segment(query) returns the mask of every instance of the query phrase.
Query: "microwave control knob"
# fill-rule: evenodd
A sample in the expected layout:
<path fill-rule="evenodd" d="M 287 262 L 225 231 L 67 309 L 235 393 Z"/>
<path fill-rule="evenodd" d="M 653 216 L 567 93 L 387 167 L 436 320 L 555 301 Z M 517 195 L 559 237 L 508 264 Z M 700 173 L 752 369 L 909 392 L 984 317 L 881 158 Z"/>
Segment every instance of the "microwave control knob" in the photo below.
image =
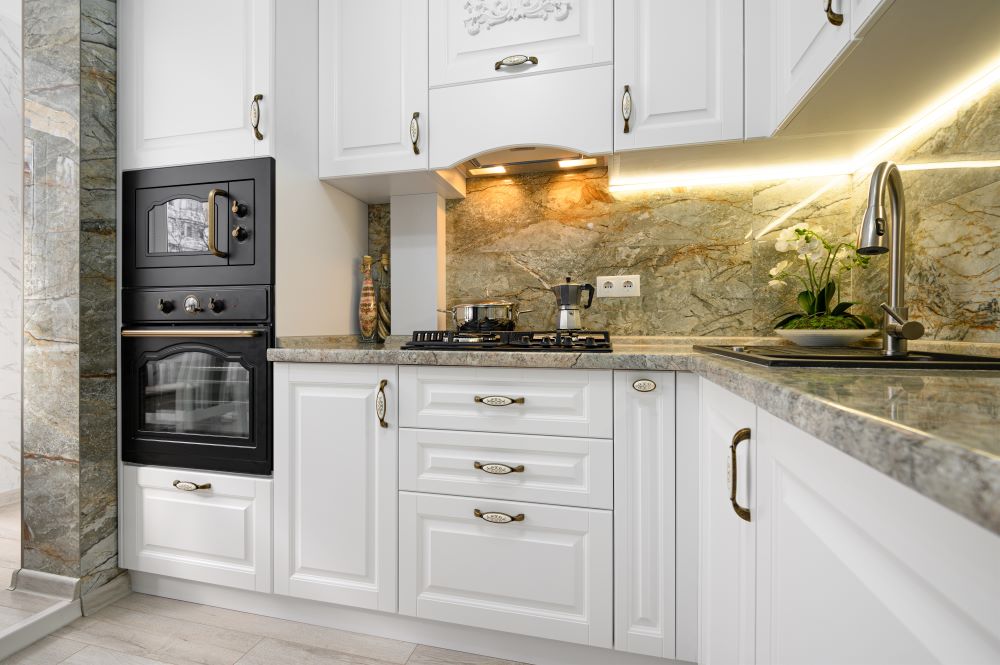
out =
<path fill-rule="evenodd" d="M 209 309 L 214 313 L 219 313 L 225 309 L 225 305 L 223 300 L 219 299 L 211 298 L 209 304 Z"/>
<path fill-rule="evenodd" d="M 174 305 L 172 300 L 161 299 L 159 299 L 157 307 L 159 311 L 165 314 L 169 314 L 174 309 Z"/>
<path fill-rule="evenodd" d="M 237 225 L 232 229 L 231 234 L 234 239 L 241 242 L 246 240 L 249 234 L 246 228 L 240 225 Z"/>
<path fill-rule="evenodd" d="M 241 218 L 245 217 L 248 213 L 248 209 L 247 205 L 239 202 L 234 199 L 231 206 L 231 211 L 236 217 Z"/>
<path fill-rule="evenodd" d="M 196 314 L 203 311 L 200 302 L 196 296 L 190 295 L 185 298 L 184 305 L 185 311 L 190 314 Z"/>

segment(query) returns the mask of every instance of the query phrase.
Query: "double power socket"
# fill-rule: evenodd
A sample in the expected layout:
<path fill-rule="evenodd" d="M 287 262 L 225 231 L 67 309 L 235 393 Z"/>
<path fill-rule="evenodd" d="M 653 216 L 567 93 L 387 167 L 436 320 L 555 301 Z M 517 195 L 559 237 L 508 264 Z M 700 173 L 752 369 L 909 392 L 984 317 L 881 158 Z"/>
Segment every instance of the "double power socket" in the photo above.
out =
<path fill-rule="evenodd" d="M 600 298 L 609 297 L 636 297 L 640 296 L 640 275 L 618 275 L 616 276 L 597 276 L 595 284 L 596 291 L 595 296 Z"/>

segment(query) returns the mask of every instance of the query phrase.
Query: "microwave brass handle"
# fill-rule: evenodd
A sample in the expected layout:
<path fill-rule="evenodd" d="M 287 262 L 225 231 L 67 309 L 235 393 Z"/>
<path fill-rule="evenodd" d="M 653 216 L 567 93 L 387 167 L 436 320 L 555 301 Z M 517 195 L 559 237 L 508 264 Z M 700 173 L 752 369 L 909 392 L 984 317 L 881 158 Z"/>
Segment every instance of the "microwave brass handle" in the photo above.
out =
<path fill-rule="evenodd" d="M 737 491 L 738 468 L 737 463 L 737 447 L 741 442 L 750 440 L 752 431 L 748 428 L 742 428 L 735 433 L 730 446 L 731 458 L 730 499 L 732 506 L 738 517 L 748 522 L 751 522 L 751 513 L 749 509 L 739 505 L 736 497 Z"/>
<path fill-rule="evenodd" d="M 539 62 L 538 58 L 534 56 L 516 55 L 510 55 L 495 62 L 495 71 L 499 71 L 503 67 L 509 67 L 518 66 L 529 63 L 536 66 Z"/>
<path fill-rule="evenodd" d="M 621 103 L 621 109 L 624 122 L 623 133 L 630 133 L 630 121 L 632 109 L 632 98 L 629 85 L 625 85 Z"/>
<path fill-rule="evenodd" d="M 379 383 L 377 390 L 375 405 L 376 414 L 381 428 L 387 428 L 388 424 L 385 418 L 387 403 L 386 404 L 385 388 L 388 380 L 382 379 Z"/>
<path fill-rule="evenodd" d="M 507 406 L 514 404 L 525 404 L 525 397 L 518 397 L 514 398 L 500 395 L 478 396 L 478 395 L 474 397 L 474 402 L 490 406 L 498 407 Z"/>
<path fill-rule="evenodd" d="M 264 138 L 263 134 L 259 131 L 260 113 L 260 101 L 264 96 L 260 94 L 255 94 L 250 105 L 250 120 L 255 139 L 261 142 Z"/>
<path fill-rule="evenodd" d="M 488 522 L 495 524 L 503 524 L 524 521 L 525 517 L 523 513 L 512 515 L 506 513 L 493 511 L 483 512 L 476 508 L 474 511 L 474 516 Z"/>
<path fill-rule="evenodd" d="M 478 461 L 474 461 L 474 468 L 493 475 L 506 475 L 512 473 L 523 473 L 525 469 L 524 465 L 511 466 L 503 463 L 482 463 Z"/>
<path fill-rule="evenodd" d="M 214 188 L 209 192 L 207 205 L 208 211 L 208 248 L 210 253 L 215 256 L 223 258 L 227 257 L 227 253 L 219 250 L 216 243 L 216 229 L 217 225 L 216 212 L 216 207 L 215 205 L 217 196 L 229 196 L 226 191 L 218 188 Z"/>
<path fill-rule="evenodd" d="M 409 133 L 414 155 L 419 155 L 420 151 L 418 146 L 419 138 L 419 123 L 418 125 L 419 112 L 414 112 L 409 123 Z"/>
<path fill-rule="evenodd" d="M 163 328 L 159 329 L 122 329 L 121 337 L 173 338 L 248 338 L 260 336 L 262 331 L 254 329 L 210 329 Z"/>
<path fill-rule="evenodd" d="M 204 483 L 200 484 L 192 481 L 175 480 L 172 484 L 176 489 L 189 492 L 192 491 L 212 489 L 211 483 Z"/>
<path fill-rule="evenodd" d="M 832 0 L 827 0 L 827 3 L 825 11 L 829 23 L 835 26 L 841 26 L 844 21 L 844 14 L 835 12 L 832 8 Z"/>

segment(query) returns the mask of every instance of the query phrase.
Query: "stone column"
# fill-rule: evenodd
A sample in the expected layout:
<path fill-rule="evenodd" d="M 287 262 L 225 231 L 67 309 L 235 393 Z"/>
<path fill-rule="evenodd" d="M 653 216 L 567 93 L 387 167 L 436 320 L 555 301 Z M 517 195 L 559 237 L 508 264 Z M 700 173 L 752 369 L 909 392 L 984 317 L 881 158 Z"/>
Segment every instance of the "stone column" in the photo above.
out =
<path fill-rule="evenodd" d="M 23 569 L 80 579 L 79 592 L 84 595 L 122 573 L 117 567 L 116 316 L 116 0 L 23 0 L 25 186 L 24 190 Z"/>

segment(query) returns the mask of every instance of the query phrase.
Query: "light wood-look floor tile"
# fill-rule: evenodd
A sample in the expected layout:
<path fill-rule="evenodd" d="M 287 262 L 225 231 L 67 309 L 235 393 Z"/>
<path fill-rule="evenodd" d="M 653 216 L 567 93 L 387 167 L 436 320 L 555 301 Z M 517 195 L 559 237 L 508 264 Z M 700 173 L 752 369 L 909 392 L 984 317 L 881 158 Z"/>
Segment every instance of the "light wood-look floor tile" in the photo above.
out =
<path fill-rule="evenodd" d="M 385 662 L 358 655 L 345 653 L 323 648 L 269 638 L 265 638 L 239 661 L 237 665 L 387 665 Z"/>
<path fill-rule="evenodd" d="M 0 607 L 9 608 L 26 611 L 30 613 L 37 613 L 49 608 L 63 600 L 61 599 L 33 593 L 2 588 L 0 591 Z"/>
<path fill-rule="evenodd" d="M 498 659 L 469 653 L 443 649 L 418 644 L 406 665 L 525 665 L 514 661 Z"/>
<path fill-rule="evenodd" d="M 50 636 L 43 639 L 26 648 L 9 658 L 0 661 L 0 665 L 58 665 L 62 663 L 69 657 L 86 647 L 86 645 L 75 641 Z"/>
<path fill-rule="evenodd" d="M 60 665 L 161 665 L 165 662 L 154 659 L 136 655 L 123 653 L 97 646 L 87 646 L 63 661 Z"/>

